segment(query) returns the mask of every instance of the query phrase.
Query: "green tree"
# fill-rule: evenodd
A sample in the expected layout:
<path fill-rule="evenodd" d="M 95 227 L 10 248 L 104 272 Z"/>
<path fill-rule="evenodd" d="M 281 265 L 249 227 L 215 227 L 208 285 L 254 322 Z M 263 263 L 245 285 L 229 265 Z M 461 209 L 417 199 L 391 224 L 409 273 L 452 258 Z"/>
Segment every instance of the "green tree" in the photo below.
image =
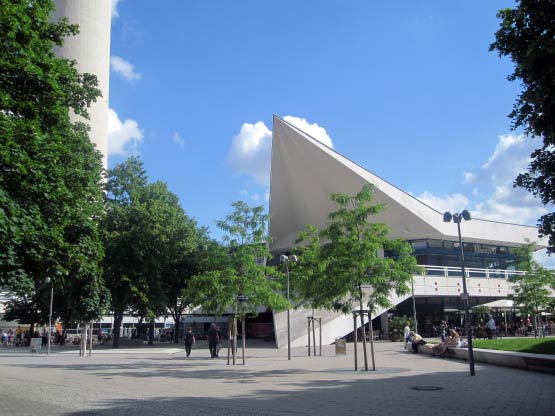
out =
<path fill-rule="evenodd" d="M 0 284 L 12 294 L 7 316 L 32 324 L 37 321 L 44 322 L 47 315 L 49 294 L 45 282 L 47 276 L 54 280 L 56 313 L 67 322 L 94 319 L 102 313 L 107 300 L 99 266 L 103 253 L 97 225 L 103 211 L 100 183 L 101 173 L 101 157 L 88 138 L 88 125 L 70 122 L 69 111 L 87 118 L 87 107 L 100 96 L 95 75 L 78 73 L 75 62 L 55 57 L 53 46 L 61 46 L 64 38 L 76 34 L 78 29 L 66 21 L 50 22 L 49 16 L 54 6 L 50 0 L 9 1 L 0 0 L 0 149 L 0 255 Z"/>
<path fill-rule="evenodd" d="M 181 315 L 185 307 L 189 306 L 190 301 L 186 294 L 186 290 L 189 279 L 198 272 L 199 255 L 202 255 L 202 239 L 207 237 L 202 234 L 206 230 L 198 230 L 196 222 L 187 216 L 180 204 L 178 197 L 167 189 L 167 184 L 160 182 L 156 182 L 148 185 L 143 193 L 141 199 L 149 219 L 144 230 L 149 236 L 150 244 L 151 263 L 147 275 L 149 289 L 147 302 L 145 306 L 150 316 L 151 329 L 149 343 L 153 341 L 154 318 L 171 313 L 175 322 L 174 331 L 174 341 L 178 343 L 178 332 Z"/>
<path fill-rule="evenodd" d="M 533 322 L 535 332 L 537 335 L 538 321 L 541 312 L 547 308 L 552 300 L 550 296 L 551 294 L 549 287 L 555 288 L 555 277 L 552 271 L 546 269 L 533 259 L 534 243 L 529 243 L 516 248 L 515 251 L 515 265 L 517 270 L 524 271 L 526 274 L 518 275 L 513 275 L 512 280 L 514 293 L 513 297 L 521 312 L 534 317 Z"/>
<path fill-rule="evenodd" d="M 131 157 L 124 163 L 119 165 L 108 171 L 108 179 L 106 183 L 106 215 L 102 223 L 103 241 L 105 249 L 104 268 L 104 279 L 111 294 L 111 307 L 114 314 L 113 348 L 119 348 L 119 343 L 121 326 L 125 312 L 135 305 L 140 304 L 148 290 L 148 283 L 144 273 L 145 267 L 145 254 L 148 250 L 149 244 L 148 237 L 143 232 L 143 226 L 148 220 L 147 214 L 138 207 L 141 192 L 147 185 L 148 179 L 142 163 L 138 158 Z"/>
<path fill-rule="evenodd" d="M 195 253 L 198 233 L 196 222 L 188 217 L 179 202 L 178 197 L 167 189 L 167 184 L 160 182 L 148 183 L 148 179 L 142 163 L 138 157 L 131 157 L 125 163 L 118 165 L 110 171 L 106 185 L 107 195 L 107 213 L 103 226 L 106 255 L 104 265 L 106 283 L 111 292 L 115 331 L 113 345 L 116 349 L 119 345 L 119 330 L 125 311 L 138 315 L 140 321 L 146 320 L 150 326 L 149 343 L 153 342 L 155 317 L 168 315 L 168 310 L 173 314 L 177 324 L 183 310 L 187 305 L 184 291 L 191 276 L 197 272 Z"/>
<path fill-rule="evenodd" d="M 388 228 L 386 224 L 371 222 L 371 217 L 386 209 L 384 205 L 371 203 L 374 197 L 372 185 L 365 185 L 359 193 L 352 195 L 336 193 L 329 196 L 338 209 L 329 215 L 329 225 L 318 233 L 312 227 L 300 235 L 298 251 L 301 262 L 307 251 L 310 256 L 308 267 L 312 262 L 315 271 L 300 287 L 303 296 L 312 305 L 329 309 L 341 310 L 345 313 L 352 313 L 357 311 L 361 317 L 366 306 L 371 312 L 376 306 L 391 307 L 389 299 L 391 293 L 404 294 L 409 292 L 412 275 L 418 268 L 409 243 L 399 240 L 388 239 Z M 365 369 L 368 370 L 365 329 L 362 325 Z"/>
<path fill-rule="evenodd" d="M 263 206 L 249 207 L 245 202 L 239 201 L 232 204 L 234 211 L 223 220 L 217 222 L 217 226 L 225 232 L 223 247 L 213 246 L 212 270 L 196 276 L 190 281 L 190 290 L 194 297 L 196 304 L 202 306 L 205 311 L 220 315 L 227 311 L 235 311 L 235 316 L 240 318 L 243 323 L 243 363 L 245 359 L 245 319 L 248 314 L 257 314 L 259 307 L 264 306 L 279 310 L 285 309 L 288 303 L 281 293 L 282 286 L 276 277 L 280 274 L 272 267 L 266 265 L 266 260 L 272 258 L 268 248 L 269 238 L 266 233 L 266 225 L 269 215 L 263 214 Z"/>
<path fill-rule="evenodd" d="M 528 135 L 544 140 L 542 145 L 531 154 L 532 160 L 527 172 L 519 174 L 515 182 L 515 186 L 523 187 L 540 198 L 544 204 L 555 204 L 555 154 L 554 150 L 555 140 L 555 3 L 551 0 L 520 0 L 514 9 L 508 8 L 499 11 L 497 15 L 501 21 L 499 30 L 495 33 L 496 39 L 490 46 L 490 51 L 497 51 L 500 56 L 509 56 L 515 65 L 514 72 L 507 78 L 511 81 L 519 80 L 522 89 L 509 116 L 513 121 L 512 125 L 514 129 L 522 127 Z M 549 237 L 549 253 L 555 253 L 555 212 L 544 214 L 539 220 L 540 235 Z"/>

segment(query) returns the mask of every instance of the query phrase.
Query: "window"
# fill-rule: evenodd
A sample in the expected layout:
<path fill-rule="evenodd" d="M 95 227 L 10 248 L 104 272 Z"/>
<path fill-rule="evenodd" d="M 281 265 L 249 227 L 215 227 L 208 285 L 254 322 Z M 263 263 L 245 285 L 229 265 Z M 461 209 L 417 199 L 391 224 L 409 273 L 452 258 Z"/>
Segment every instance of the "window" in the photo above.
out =
<path fill-rule="evenodd" d="M 428 240 L 428 246 L 431 248 L 443 248 L 443 242 L 440 240 Z"/>
<path fill-rule="evenodd" d="M 427 248 L 427 244 L 425 240 L 418 240 L 416 241 L 412 241 L 411 244 L 414 250 L 415 249 L 425 249 Z"/>

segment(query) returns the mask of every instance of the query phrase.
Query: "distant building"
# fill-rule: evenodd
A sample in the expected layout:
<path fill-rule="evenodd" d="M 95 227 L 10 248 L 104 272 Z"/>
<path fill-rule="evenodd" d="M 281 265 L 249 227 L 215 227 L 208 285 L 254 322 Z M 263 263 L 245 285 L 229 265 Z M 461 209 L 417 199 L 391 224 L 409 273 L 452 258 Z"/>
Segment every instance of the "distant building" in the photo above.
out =
<path fill-rule="evenodd" d="M 270 202 L 270 222 L 271 250 L 275 258 L 290 251 L 299 232 L 309 223 L 321 229 L 326 225 L 329 213 L 335 209 L 329 197 L 331 193 L 355 194 L 367 183 L 374 185 L 375 203 L 386 204 L 388 208 L 374 217 L 376 222 L 389 224 L 391 238 L 400 238 L 411 243 L 418 263 L 423 266 L 424 274 L 414 277 L 414 292 L 419 328 L 429 327 L 448 313 L 452 319 L 460 319 L 455 313 L 463 308 L 460 299 L 462 284 L 460 264 L 460 249 L 456 224 L 443 222 L 443 214 L 360 166 L 279 117 L 274 116 L 272 147 Z M 475 305 L 505 297 L 512 292 L 508 277 L 515 272 L 513 248 L 530 241 L 538 241 L 538 230 L 534 227 L 477 219 L 461 223 L 471 305 Z M 323 318 L 323 344 L 328 343 L 353 331 L 352 317 L 332 312 L 318 311 L 315 313 Z M 292 346 L 306 345 L 307 317 L 312 312 L 295 309 L 292 313 Z M 276 340 L 279 347 L 285 346 L 287 337 L 286 312 L 274 314 Z M 390 298 L 401 314 L 412 315 L 412 295 Z M 387 330 L 387 310 L 379 310 L 382 329 Z M 537 248 L 545 247 L 544 242 L 538 242 Z"/>

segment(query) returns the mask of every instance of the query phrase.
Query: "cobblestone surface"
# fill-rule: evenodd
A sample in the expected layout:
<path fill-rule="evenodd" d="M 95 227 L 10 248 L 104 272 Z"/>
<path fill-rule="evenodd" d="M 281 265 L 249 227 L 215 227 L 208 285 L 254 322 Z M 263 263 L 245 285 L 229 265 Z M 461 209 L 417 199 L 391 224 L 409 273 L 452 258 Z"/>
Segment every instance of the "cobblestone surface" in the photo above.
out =
<path fill-rule="evenodd" d="M 227 366 L 225 358 L 209 359 L 207 349 L 199 347 L 187 359 L 182 349 L 139 347 L 121 351 L 96 350 L 91 357 L 78 357 L 75 351 L 54 348 L 49 356 L 32 354 L 20 349 L 0 348 L 0 415 L 143 415 L 147 414 L 220 415 L 337 415 L 353 414 L 384 416 L 410 414 L 487 415 L 555 415 L 555 376 L 546 374 L 486 365 L 476 365 L 476 377 L 469 376 L 468 363 L 456 360 L 436 358 L 404 352 L 401 343 L 377 342 L 376 347 L 376 371 L 354 371 L 352 345 L 348 345 L 348 355 L 335 357 L 333 347 L 323 347 L 323 357 L 306 357 L 306 349 L 294 349 L 291 362 L 287 360 L 287 351 L 269 348 L 259 344 L 247 349 L 247 365 Z M 359 366 L 363 359 L 359 351 Z"/>

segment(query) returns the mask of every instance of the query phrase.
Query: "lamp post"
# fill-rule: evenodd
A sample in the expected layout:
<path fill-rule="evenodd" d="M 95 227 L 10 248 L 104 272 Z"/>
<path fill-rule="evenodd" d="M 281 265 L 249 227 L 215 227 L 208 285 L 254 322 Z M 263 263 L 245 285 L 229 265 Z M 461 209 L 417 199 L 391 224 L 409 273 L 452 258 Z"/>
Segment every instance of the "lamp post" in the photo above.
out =
<path fill-rule="evenodd" d="M 49 316 L 49 324 L 47 342 L 47 355 L 49 355 L 50 351 L 51 339 L 52 319 L 53 296 L 53 282 L 51 278 L 47 276 L 46 280 L 46 284 L 50 283 L 51 285 L 50 301 Z"/>
<path fill-rule="evenodd" d="M 414 290 L 414 276 L 413 276 L 411 281 L 412 295 L 412 300 L 413 314 L 413 318 L 415 322 L 415 332 L 418 333 L 418 325 L 416 313 L 415 297 Z"/>
<path fill-rule="evenodd" d="M 288 256 L 284 255 L 280 255 L 280 263 L 285 263 L 286 267 L 287 287 L 287 299 L 290 303 L 290 290 L 289 269 L 289 261 L 296 262 L 298 257 L 294 255 Z M 288 355 L 288 360 L 291 360 L 291 352 L 290 329 L 290 309 L 288 306 L 287 315 L 287 333 Z"/>
<path fill-rule="evenodd" d="M 448 223 L 452 221 L 457 224 L 458 230 L 458 235 L 460 250 L 461 268 L 463 287 L 463 294 L 460 296 L 464 303 L 465 315 L 465 325 L 467 336 L 468 349 L 469 359 L 470 375 L 475 376 L 475 371 L 472 341 L 472 329 L 470 324 L 469 305 L 469 295 L 467 290 L 464 259 L 464 253 L 461 232 L 461 227 L 460 225 L 463 219 L 467 221 L 471 221 L 471 216 L 469 210 L 464 210 L 460 213 L 451 214 L 449 211 L 444 213 L 443 221 Z"/>

